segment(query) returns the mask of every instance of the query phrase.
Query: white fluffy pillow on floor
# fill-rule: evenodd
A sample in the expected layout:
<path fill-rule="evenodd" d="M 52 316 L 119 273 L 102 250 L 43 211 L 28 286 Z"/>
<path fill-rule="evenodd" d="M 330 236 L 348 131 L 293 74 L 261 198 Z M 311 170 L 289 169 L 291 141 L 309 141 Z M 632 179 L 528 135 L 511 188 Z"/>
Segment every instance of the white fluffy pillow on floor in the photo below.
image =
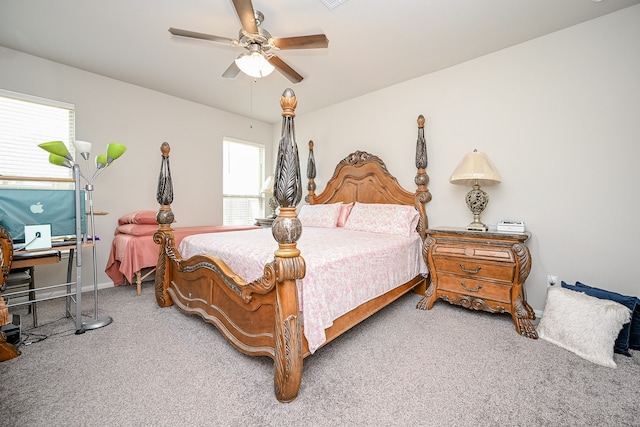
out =
<path fill-rule="evenodd" d="M 616 364 L 613 359 L 614 345 L 617 336 L 625 323 L 629 322 L 632 312 L 622 304 L 609 300 L 604 300 L 557 286 L 548 289 L 546 305 L 541 319 L 537 329 L 539 337 L 572 352 L 585 359 L 603 366 L 615 368 Z"/>

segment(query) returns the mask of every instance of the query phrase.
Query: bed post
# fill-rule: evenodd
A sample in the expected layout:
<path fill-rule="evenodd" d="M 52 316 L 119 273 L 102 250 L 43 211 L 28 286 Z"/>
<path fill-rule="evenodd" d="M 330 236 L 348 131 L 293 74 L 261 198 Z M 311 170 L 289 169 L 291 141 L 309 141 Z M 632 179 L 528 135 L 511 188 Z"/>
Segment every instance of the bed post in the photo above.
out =
<path fill-rule="evenodd" d="M 308 186 L 307 184 L 308 195 L 304 197 L 306 202 L 309 203 L 314 196 L 315 198 L 316 183 L 315 185 L 316 169 L 315 160 L 313 152 L 314 144 L 312 140 L 310 140 L 308 145 L 309 147 L 309 153 L 307 165 L 307 170 Z"/>
<path fill-rule="evenodd" d="M 281 97 L 282 117 L 282 128 L 278 151 L 275 175 L 274 196 L 280 207 L 279 214 L 272 225 L 272 233 L 279 246 L 275 252 L 276 274 L 276 305 L 274 339 L 275 343 L 274 372 L 274 388 L 277 399 L 281 402 L 289 402 L 296 399 L 301 382 L 303 365 L 302 342 L 302 321 L 299 310 L 296 280 L 305 277 L 305 263 L 296 244 L 302 232 L 302 225 L 296 214 L 296 206 L 301 200 L 301 186 L 300 167 L 297 144 L 295 140 L 294 119 L 297 100 L 292 89 L 286 89 Z"/>
<path fill-rule="evenodd" d="M 416 154 L 415 163 L 418 170 L 414 181 L 418 187 L 416 191 L 415 200 L 415 206 L 420 214 L 420 221 L 418 225 L 418 230 L 423 242 L 425 240 L 428 227 L 428 219 L 426 215 L 425 204 L 431 200 L 432 196 L 427 186 L 429 179 L 426 169 L 428 161 L 427 157 L 426 142 L 424 134 L 424 129 L 425 119 L 423 115 L 419 115 L 417 120 L 418 126 L 418 136 L 416 146 Z"/>
<path fill-rule="evenodd" d="M 154 235 L 154 242 L 158 244 L 160 248 L 155 278 L 155 290 L 156 300 L 159 306 L 164 307 L 171 306 L 173 302 L 167 291 L 170 279 L 170 263 L 168 259 L 167 248 L 174 247 L 174 233 L 170 226 L 174 219 L 174 216 L 170 206 L 173 201 L 173 188 L 169 162 L 170 145 L 165 141 L 161 146 L 162 160 L 156 195 L 157 202 L 161 205 L 156 217 L 159 224 L 159 228 Z"/>

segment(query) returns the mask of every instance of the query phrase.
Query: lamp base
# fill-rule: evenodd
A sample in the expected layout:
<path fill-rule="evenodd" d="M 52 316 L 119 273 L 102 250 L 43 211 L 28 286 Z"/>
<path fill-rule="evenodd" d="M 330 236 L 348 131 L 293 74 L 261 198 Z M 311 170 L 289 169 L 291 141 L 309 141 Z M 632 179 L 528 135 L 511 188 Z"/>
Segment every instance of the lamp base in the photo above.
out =
<path fill-rule="evenodd" d="M 467 225 L 466 229 L 470 231 L 479 231 L 484 232 L 488 231 L 488 226 L 480 222 L 474 222 Z"/>
<path fill-rule="evenodd" d="M 473 185 L 473 188 L 467 194 L 465 199 L 468 207 L 473 215 L 473 222 L 469 224 L 466 228 L 471 231 L 480 231 L 484 232 L 488 231 L 488 227 L 480 221 L 480 216 L 487 205 L 489 200 L 487 193 L 483 191 L 477 183 Z"/>
<path fill-rule="evenodd" d="M 92 320 L 83 322 L 81 327 L 85 330 L 91 330 L 100 328 L 108 325 L 112 323 L 113 319 L 109 316 L 105 316 L 97 319 Z"/>

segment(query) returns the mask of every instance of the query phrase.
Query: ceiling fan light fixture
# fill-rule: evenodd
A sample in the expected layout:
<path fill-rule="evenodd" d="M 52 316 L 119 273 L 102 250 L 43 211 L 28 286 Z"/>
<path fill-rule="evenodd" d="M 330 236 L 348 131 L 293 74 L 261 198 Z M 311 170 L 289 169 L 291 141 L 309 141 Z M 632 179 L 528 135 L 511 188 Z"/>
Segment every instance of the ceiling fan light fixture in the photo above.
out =
<path fill-rule="evenodd" d="M 267 59 L 263 53 L 256 51 L 251 52 L 247 52 L 240 55 L 235 61 L 236 64 L 240 70 L 251 77 L 258 78 L 266 77 L 274 71 L 275 67 L 269 63 Z"/>

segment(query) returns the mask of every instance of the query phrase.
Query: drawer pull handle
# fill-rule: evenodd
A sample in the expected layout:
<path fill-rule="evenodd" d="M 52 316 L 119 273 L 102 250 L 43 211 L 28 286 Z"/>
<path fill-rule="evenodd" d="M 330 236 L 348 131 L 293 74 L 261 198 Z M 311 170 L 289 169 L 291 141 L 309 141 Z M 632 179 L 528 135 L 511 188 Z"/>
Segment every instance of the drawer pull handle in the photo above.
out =
<path fill-rule="evenodd" d="M 474 270 L 469 269 L 465 269 L 464 264 L 459 264 L 462 271 L 466 273 L 475 274 L 476 274 L 480 271 L 482 267 L 481 266 L 477 266 Z"/>
<path fill-rule="evenodd" d="M 463 281 L 459 284 L 467 291 L 472 292 L 478 292 L 481 288 L 482 290 L 482 285 L 478 285 L 478 287 L 474 289 L 466 287 Z"/>

